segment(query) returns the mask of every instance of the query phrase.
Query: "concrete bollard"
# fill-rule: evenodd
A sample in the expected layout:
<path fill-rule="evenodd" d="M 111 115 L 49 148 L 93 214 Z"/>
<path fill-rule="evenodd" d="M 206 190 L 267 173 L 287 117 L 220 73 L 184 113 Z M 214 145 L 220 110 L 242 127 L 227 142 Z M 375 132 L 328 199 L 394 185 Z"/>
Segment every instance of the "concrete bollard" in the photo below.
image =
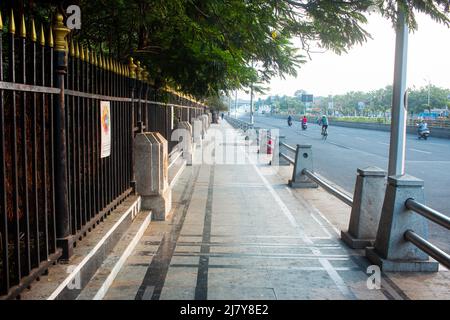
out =
<path fill-rule="evenodd" d="M 266 129 L 260 129 L 262 128 L 258 129 L 258 141 L 259 153 L 262 154 L 267 154 L 268 135 L 269 131 Z"/>
<path fill-rule="evenodd" d="M 199 119 L 195 119 L 193 122 L 193 142 L 196 144 L 201 144 L 202 136 L 203 125 L 201 120 Z"/>
<path fill-rule="evenodd" d="M 192 127 L 189 122 L 185 121 L 183 121 L 178 123 L 178 129 L 172 134 L 174 135 L 173 139 L 178 139 L 178 142 L 180 137 L 182 138 L 181 143 L 181 144 L 183 151 L 183 157 L 186 161 L 187 165 L 192 165 L 193 149 L 192 137 L 193 131 Z"/>
<path fill-rule="evenodd" d="M 285 137 L 283 136 L 272 135 L 272 131 L 271 133 L 270 131 L 266 133 L 268 134 L 267 143 L 269 146 L 269 141 L 271 142 L 272 150 L 272 160 L 270 161 L 270 165 L 281 166 L 289 166 L 290 164 L 286 159 L 280 156 L 280 145 L 283 141 Z"/>
<path fill-rule="evenodd" d="M 319 186 L 315 182 L 310 180 L 307 176 L 303 174 L 303 170 L 307 170 L 313 172 L 313 164 L 312 145 L 300 145 L 298 144 L 296 149 L 295 160 L 292 179 L 288 183 L 290 187 L 295 188 L 316 188 Z"/>
<path fill-rule="evenodd" d="M 134 170 L 136 178 L 136 192 L 142 197 L 141 208 L 144 210 L 152 210 L 152 220 L 164 220 L 171 210 L 172 193 L 168 183 L 168 143 L 160 133 L 156 132 L 138 133 L 134 140 L 133 153 L 134 151 Z"/>
<path fill-rule="evenodd" d="M 373 263 L 379 266 L 383 271 L 402 272 L 406 271 L 413 272 L 437 272 L 439 267 L 438 263 L 429 259 L 429 256 L 404 238 L 404 235 L 407 230 L 412 230 L 424 238 L 428 239 L 428 223 L 426 219 L 418 214 L 406 208 L 405 203 L 407 199 L 413 198 L 419 202 L 424 202 L 424 198 L 423 181 L 414 177 L 407 175 L 401 176 L 392 176 L 388 177 L 388 182 L 376 238 L 374 247 L 366 248 L 366 256 Z"/>
<path fill-rule="evenodd" d="M 353 203 L 348 231 L 341 231 L 341 239 L 350 247 L 356 249 L 362 249 L 366 247 L 373 246 L 375 240 L 379 222 L 386 188 L 386 172 L 378 167 L 369 167 L 362 169 L 357 169 L 358 174 L 356 179 Z"/>

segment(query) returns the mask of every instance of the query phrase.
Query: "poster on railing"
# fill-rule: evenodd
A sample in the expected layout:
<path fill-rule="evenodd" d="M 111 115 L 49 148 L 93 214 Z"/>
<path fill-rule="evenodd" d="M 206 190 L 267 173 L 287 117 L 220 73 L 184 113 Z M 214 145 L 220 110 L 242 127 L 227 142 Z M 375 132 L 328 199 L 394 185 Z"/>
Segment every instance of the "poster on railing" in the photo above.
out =
<path fill-rule="evenodd" d="M 110 156 L 111 148 L 111 118 L 110 101 L 100 101 L 100 112 L 101 134 L 101 158 L 105 158 Z"/>

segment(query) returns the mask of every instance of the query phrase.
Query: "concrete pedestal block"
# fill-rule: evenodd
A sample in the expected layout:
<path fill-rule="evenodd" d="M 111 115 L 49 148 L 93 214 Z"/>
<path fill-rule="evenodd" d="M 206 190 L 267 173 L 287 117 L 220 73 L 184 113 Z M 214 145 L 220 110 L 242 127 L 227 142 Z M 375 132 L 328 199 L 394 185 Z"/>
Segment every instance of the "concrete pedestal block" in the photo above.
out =
<path fill-rule="evenodd" d="M 152 210 L 152 219 L 157 220 L 164 220 L 171 210 L 171 190 L 168 183 L 168 144 L 164 137 L 159 132 L 148 132 L 137 134 L 134 140 L 133 150 L 134 154 L 134 170 L 136 178 L 136 192 L 143 198 L 142 207 L 143 210 Z"/>
<path fill-rule="evenodd" d="M 269 130 L 265 129 L 258 129 L 258 139 L 259 149 L 258 149 L 260 154 L 267 154 L 267 150 L 268 138 Z"/>
<path fill-rule="evenodd" d="M 283 137 L 277 136 L 272 135 L 272 132 L 270 132 L 271 136 L 267 138 L 267 143 L 268 145 L 270 140 L 270 145 L 273 146 L 272 151 L 272 160 L 270 161 L 270 165 L 281 166 L 289 166 L 290 164 L 287 160 L 279 155 L 280 153 L 280 143 L 283 142 Z"/>
<path fill-rule="evenodd" d="M 206 114 L 202 115 L 198 118 L 202 121 L 202 138 L 204 139 L 207 133 L 208 127 L 209 129 L 209 118 Z"/>
<path fill-rule="evenodd" d="M 366 248 L 366 256 L 373 263 L 379 265 L 383 271 L 438 272 L 439 264 L 433 260 L 429 260 L 429 256 L 410 242 L 404 239 L 404 233 L 408 230 L 412 230 L 422 237 L 428 240 L 428 223 L 425 218 L 405 207 L 405 201 L 410 198 L 414 198 L 417 201 L 423 203 L 424 201 L 423 181 L 414 177 L 407 175 L 402 176 L 392 176 L 388 177 L 388 183 L 374 247 Z"/>
<path fill-rule="evenodd" d="M 290 187 L 295 188 L 316 188 L 319 186 L 315 182 L 310 180 L 307 176 L 303 174 L 303 170 L 307 170 L 313 173 L 313 162 L 312 145 L 297 145 L 295 156 L 295 161 L 292 178 L 288 183 Z"/>
<path fill-rule="evenodd" d="M 144 210 L 152 210 L 152 220 L 158 221 L 162 221 L 166 220 L 167 215 L 169 214 L 172 208 L 172 192 L 171 188 L 167 188 L 165 191 L 158 195 L 141 196 L 141 207 Z"/>
<path fill-rule="evenodd" d="M 348 231 L 341 231 L 341 238 L 350 247 L 356 249 L 362 249 L 366 247 L 373 246 L 375 241 L 376 236 L 386 189 L 386 172 L 378 167 L 366 167 L 368 168 L 356 170 L 358 174 L 356 179 L 353 203 Z"/>
<path fill-rule="evenodd" d="M 181 146 L 183 150 L 183 157 L 186 161 L 188 165 L 192 165 L 193 146 L 192 135 L 193 129 L 189 122 L 185 121 L 183 121 L 178 123 L 178 125 L 177 136 L 178 136 L 182 137 Z"/>
<path fill-rule="evenodd" d="M 201 144 L 202 136 L 203 125 L 201 120 L 199 119 L 195 119 L 193 122 L 193 142 L 196 144 Z"/>

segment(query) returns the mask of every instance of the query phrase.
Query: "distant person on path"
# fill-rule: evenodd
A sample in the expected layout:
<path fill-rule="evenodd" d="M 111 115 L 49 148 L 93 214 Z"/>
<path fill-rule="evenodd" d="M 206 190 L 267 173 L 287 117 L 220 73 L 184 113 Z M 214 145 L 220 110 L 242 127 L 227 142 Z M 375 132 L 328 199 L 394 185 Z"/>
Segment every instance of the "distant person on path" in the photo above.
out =
<path fill-rule="evenodd" d="M 320 121 L 322 126 L 322 132 L 326 132 L 324 131 L 327 130 L 328 126 L 329 122 L 328 124 L 328 120 L 326 116 L 327 115 L 323 115 Z"/>
<path fill-rule="evenodd" d="M 222 121 L 224 118 L 224 113 L 222 113 L 221 115 Z"/>

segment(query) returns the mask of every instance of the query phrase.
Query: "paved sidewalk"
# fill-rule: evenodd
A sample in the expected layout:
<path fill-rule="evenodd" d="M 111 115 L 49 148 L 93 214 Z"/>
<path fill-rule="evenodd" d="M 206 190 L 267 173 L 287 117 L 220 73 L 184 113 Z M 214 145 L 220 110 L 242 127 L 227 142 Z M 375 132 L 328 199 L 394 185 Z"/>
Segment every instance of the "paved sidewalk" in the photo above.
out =
<path fill-rule="evenodd" d="M 212 125 L 203 144 L 203 153 L 197 149 L 197 161 L 203 155 L 212 154 L 216 164 L 209 161 L 186 168 L 173 189 L 174 211 L 167 222 L 152 222 L 106 294 L 105 299 L 234 299 L 415 299 L 426 298 L 450 299 L 450 276 L 448 271 L 425 275 L 409 274 L 383 274 L 381 289 L 370 290 L 367 286 L 368 275 L 366 271 L 368 264 L 361 251 L 348 249 L 340 240 L 338 235 L 341 229 L 347 229 L 350 208 L 319 189 L 309 190 L 295 190 L 287 188 L 287 179 L 293 167 L 283 167 L 278 171 L 267 165 L 267 158 L 256 159 L 254 150 L 248 150 L 245 138 L 223 121 L 220 125 Z M 240 163 L 222 163 L 224 158 Z"/>

